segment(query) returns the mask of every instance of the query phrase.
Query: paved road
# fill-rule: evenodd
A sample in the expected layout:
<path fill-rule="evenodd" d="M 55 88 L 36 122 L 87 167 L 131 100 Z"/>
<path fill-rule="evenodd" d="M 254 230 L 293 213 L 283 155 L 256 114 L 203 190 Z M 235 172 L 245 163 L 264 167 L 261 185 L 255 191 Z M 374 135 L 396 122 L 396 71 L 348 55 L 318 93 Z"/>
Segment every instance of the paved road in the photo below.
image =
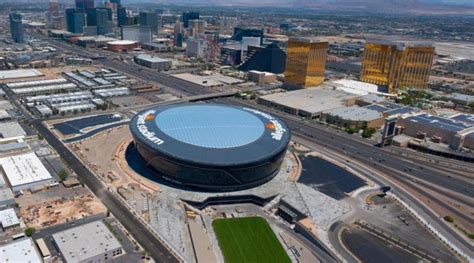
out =
<path fill-rule="evenodd" d="M 361 162 L 372 166 L 385 173 L 393 176 L 405 183 L 420 188 L 417 182 L 410 182 L 409 177 L 415 177 L 433 184 L 436 188 L 425 184 L 424 187 L 429 187 L 446 196 L 459 199 L 452 193 L 459 193 L 471 199 L 463 202 L 473 206 L 472 199 L 474 195 L 474 183 L 448 176 L 448 172 L 435 168 L 439 166 L 446 167 L 446 163 L 456 169 L 468 172 L 474 170 L 473 165 L 455 161 L 444 161 L 440 163 L 440 157 L 424 155 L 403 150 L 396 151 L 374 147 L 372 142 L 314 123 L 301 121 L 284 113 L 251 103 L 250 106 L 271 112 L 285 121 L 294 133 L 316 143 L 320 143 L 333 150 L 346 155 Z M 135 66 L 126 64 L 120 61 L 114 61 L 103 58 L 98 60 L 103 65 L 136 77 L 161 84 L 174 91 L 186 95 L 194 95 L 211 93 L 212 91 L 195 84 L 182 80 L 151 70 L 138 68 Z M 419 208 L 426 210 L 426 215 L 432 222 L 436 222 L 448 235 L 449 239 L 454 241 L 466 252 L 474 250 L 470 242 L 461 237 L 418 201 L 414 199 L 410 201 Z M 72 51 L 86 57 L 94 57 L 96 54 L 82 48 L 55 41 L 54 46 Z M 232 99 L 219 99 L 220 102 L 249 106 L 248 102 Z M 429 164 L 409 162 L 415 156 L 425 159 Z M 466 218 L 466 216 L 448 207 L 457 216 Z M 404 190 L 400 189 L 401 196 L 406 196 Z M 444 202 L 439 204 L 446 206 Z M 435 202 L 437 198 L 432 198 Z"/>
<path fill-rule="evenodd" d="M 65 146 L 51 131 L 49 128 L 44 125 L 40 119 L 35 119 L 16 99 L 15 95 L 11 91 L 6 91 L 6 94 L 14 105 L 23 112 L 26 121 L 30 123 L 57 152 L 71 169 L 78 175 L 80 179 L 101 201 L 107 208 L 120 222 L 129 232 L 156 261 L 161 262 L 181 262 L 150 230 L 146 228 L 120 200 L 105 188 L 104 184 Z"/>
<path fill-rule="evenodd" d="M 309 146 L 311 148 L 317 147 L 318 148 L 326 147 L 325 152 L 327 154 L 331 157 L 343 163 L 352 169 L 368 178 L 377 184 L 382 186 L 387 185 L 391 185 L 391 192 L 398 197 L 409 206 L 413 208 L 418 214 L 428 222 L 445 237 L 452 242 L 465 253 L 472 258 L 474 255 L 471 244 L 462 242 L 465 239 L 459 239 L 456 232 L 455 232 L 449 227 L 429 209 L 425 206 L 419 203 L 419 201 L 405 191 L 404 189 L 392 184 L 376 172 L 380 167 L 367 167 L 371 165 L 365 165 L 355 161 L 346 162 L 348 156 L 334 152 L 324 145 L 312 142 L 308 140 L 309 138 L 297 136 L 295 139 L 298 143 Z"/>
<path fill-rule="evenodd" d="M 336 221 L 330 228 L 328 234 L 329 240 L 332 245 L 338 252 L 346 261 L 348 263 L 357 263 L 358 259 L 354 258 L 346 249 L 343 245 L 341 240 L 340 239 L 340 235 L 344 227 L 345 227 L 344 222 L 340 221 Z"/>
<path fill-rule="evenodd" d="M 151 255 L 155 259 L 160 262 L 180 262 L 177 258 L 144 226 L 120 200 L 105 188 L 102 182 L 93 174 L 83 164 L 60 140 L 55 137 L 53 133 L 38 120 L 34 120 L 32 124 L 36 129 L 58 153 L 74 172 L 80 176 L 80 178 L 101 201 L 132 235 Z"/>

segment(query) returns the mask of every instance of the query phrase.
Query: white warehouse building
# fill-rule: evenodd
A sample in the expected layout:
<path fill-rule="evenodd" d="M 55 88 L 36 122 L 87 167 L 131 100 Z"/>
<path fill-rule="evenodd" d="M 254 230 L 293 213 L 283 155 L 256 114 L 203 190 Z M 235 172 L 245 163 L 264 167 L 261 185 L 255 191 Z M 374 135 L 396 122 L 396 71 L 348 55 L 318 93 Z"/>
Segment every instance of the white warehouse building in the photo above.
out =
<path fill-rule="evenodd" d="M 23 239 L 11 242 L 4 245 L 0 246 L 0 262 L 11 262 L 13 263 L 18 262 L 41 263 L 42 261 L 34 243 L 33 243 L 32 239 L 28 238 L 27 239 Z"/>
<path fill-rule="evenodd" d="M 48 185 L 55 182 L 51 175 L 34 152 L 29 153 L 0 158 L 0 165 L 1 171 L 8 181 L 11 188 L 14 192 L 33 188 L 39 186 Z"/>
<path fill-rule="evenodd" d="M 61 253 L 66 263 L 77 263 L 100 262 L 109 262 L 113 259 L 123 254 L 122 247 L 117 239 L 101 220 L 72 228 L 53 234 L 54 243 L 55 245 Z"/>

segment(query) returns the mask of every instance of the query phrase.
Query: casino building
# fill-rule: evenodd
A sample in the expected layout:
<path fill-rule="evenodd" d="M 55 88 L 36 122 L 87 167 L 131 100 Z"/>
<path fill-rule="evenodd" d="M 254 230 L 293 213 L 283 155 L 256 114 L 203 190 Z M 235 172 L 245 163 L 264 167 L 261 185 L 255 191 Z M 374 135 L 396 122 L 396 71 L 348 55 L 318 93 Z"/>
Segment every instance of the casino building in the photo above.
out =
<path fill-rule="evenodd" d="M 129 124 L 133 136 L 136 149 L 148 167 L 152 168 L 157 176 L 174 184 L 209 191 L 226 191 L 239 190 L 253 187 L 271 180 L 278 172 L 284 159 L 290 139 L 290 132 L 286 125 L 280 120 L 266 113 L 254 109 L 216 104 L 180 104 L 155 107 L 138 113 Z"/>

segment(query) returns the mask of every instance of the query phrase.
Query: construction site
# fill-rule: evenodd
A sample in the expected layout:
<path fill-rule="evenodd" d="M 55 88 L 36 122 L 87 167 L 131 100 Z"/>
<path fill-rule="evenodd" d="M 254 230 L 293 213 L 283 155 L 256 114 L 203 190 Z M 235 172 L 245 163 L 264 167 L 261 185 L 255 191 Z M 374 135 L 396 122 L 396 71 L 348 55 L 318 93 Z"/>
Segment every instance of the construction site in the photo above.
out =
<path fill-rule="evenodd" d="M 69 189 L 61 185 L 60 185 L 32 194 L 28 192 L 16 199 L 20 209 L 20 213 L 27 227 L 31 227 L 37 229 L 41 229 L 47 227 L 75 221 L 75 220 L 107 212 L 106 208 L 103 205 L 88 189 L 79 185 Z"/>

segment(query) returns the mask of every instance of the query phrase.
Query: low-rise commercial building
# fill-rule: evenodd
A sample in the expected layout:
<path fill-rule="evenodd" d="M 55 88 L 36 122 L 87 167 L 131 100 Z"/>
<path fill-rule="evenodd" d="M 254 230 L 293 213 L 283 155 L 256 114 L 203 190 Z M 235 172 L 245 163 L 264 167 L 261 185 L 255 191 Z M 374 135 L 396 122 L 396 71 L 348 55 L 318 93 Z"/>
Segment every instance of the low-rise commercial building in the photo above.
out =
<path fill-rule="evenodd" d="M 394 96 L 392 95 L 384 92 L 383 93 L 381 88 L 377 85 L 363 82 L 354 80 L 343 79 L 339 79 L 341 80 L 332 81 L 332 84 L 338 89 L 349 93 L 363 96 L 364 95 L 371 94 L 375 94 L 387 96 Z"/>
<path fill-rule="evenodd" d="M 38 70 L 34 69 L 18 69 L 14 70 L 6 70 L 0 71 L 0 80 L 26 78 L 38 77 L 43 76 L 43 73 Z"/>
<path fill-rule="evenodd" d="M 111 97 L 122 96 L 130 94 L 130 92 L 129 88 L 125 87 L 116 87 L 118 88 L 104 89 L 98 89 L 93 91 L 94 94 L 103 98 L 107 97 Z"/>
<path fill-rule="evenodd" d="M 70 83 L 64 83 L 66 84 L 62 84 L 43 86 L 35 86 L 31 87 L 19 88 L 12 89 L 12 92 L 17 95 L 23 96 L 27 95 L 44 94 L 48 94 L 56 92 L 64 91 L 69 90 L 73 90 L 77 88 L 76 84 Z"/>
<path fill-rule="evenodd" d="M 170 69 L 172 65 L 172 61 L 168 59 L 164 59 L 156 56 L 152 56 L 147 54 L 141 54 L 139 55 L 134 57 L 134 61 L 138 64 L 146 67 L 160 71 L 165 71 Z"/>
<path fill-rule="evenodd" d="M 108 262 L 118 256 L 122 255 L 122 246 L 112 233 L 102 221 L 96 221 L 53 234 L 54 243 L 67 263 L 100 262 Z"/>
<path fill-rule="evenodd" d="M 418 109 L 413 107 L 400 105 L 401 104 L 389 103 L 385 103 L 381 104 L 372 104 L 364 106 L 364 108 L 377 111 L 383 114 L 385 118 L 391 118 L 398 117 L 402 115 L 411 114 L 416 112 L 420 110 Z"/>
<path fill-rule="evenodd" d="M 91 101 L 76 101 L 72 102 L 66 102 L 54 104 L 50 104 L 53 110 L 53 114 L 65 114 L 70 113 L 87 112 L 96 109 L 96 105 Z"/>
<path fill-rule="evenodd" d="M 27 81 L 15 82 L 7 83 L 6 86 L 11 89 L 17 88 L 21 88 L 35 86 L 43 86 L 47 85 L 60 84 L 67 83 L 67 80 L 63 78 L 58 78 L 56 79 L 39 80 L 31 81 Z"/>
<path fill-rule="evenodd" d="M 457 93 L 454 93 L 450 94 L 443 96 L 443 99 L 451 101 L 458 105 L 462 105 L 467 106 L 474 105 L 474 96 L 465 94 Z"/>
<path fill-rule="evenodd" d="M 288 113 L 304 117 L 310 119 L 316 119 L 321 117 L 322 112 L 345 106 L 353 106 L 359 96 L 334 89 L 332 87 L 326 86 L 324 87 L 310 88 L 278 93 L 262 96 L 257 99 L 258 103 L 266 106 L 275 108 Z"/>
<path fill-rule="evenodd" d="M 48 105 L 41 104 L 34 107 L 33 110 L 36 114 L 43 118 L 47 118 L 54 114 L 50 107 L 46 106 Z"/>
<path fill-rule="evenodd" d="M 6 139 L 17 138 L 21 138 L 25 136 L 26 136 L 26 132 L 23 129 L 18 123 L 19 122 L 1 122 L 0 125 L 0 140 Z"/>
<path fill-rule="evenodd" d="M 0 207 L 7 207 L 16 204 L 13 193 L 10 188 L 1 188 L 3 187 L 1 184 L 2 184 L 0 181 Z"/>
<path fill-rule="evenodd" d="M 431 115 L 424 113 L 406 116 L 401 116 L 396 124 L 403 127 L 403 133 L 409 136 L 421 139 L 428 139 L 437 142 L 441 142 L 450 145 L 451 148 L 456 149 L 460 149 L 463 147 L 474 149 L 474 125 L 469 125 L 460 121 Z"/>
<path fill-rule="evenodd" d="M 32 106 L 40 104 L 48 103 L 52 103 L 52 104 L 64 102 L 80 101 L 89 100 L 93 98 L 92 92 L 88 91 L 79 91 L 77 92 L 67 93 L 61 94 L 41 95 L 33 96 L 29 96 L 24 99 L 25 103 L 29 106 Z"/>
<path fill-rule="evenodd" d="M 368 109 L 363 107 L 355 106 L 348 107 L 342 107 L 329 110 L 322 113 L 321 120 L 327 123 L 335 125 L 342 128 L 362 129 L 367 128 L 373 128 L 377 129 L 381 127 L 384 123 L 384 119 L 383 114 L 377 111 Z"/>
<path fill-rule="evenodd" d="M 470 114 L 460 113 L 453 115 L 449 117 L 449 119 L 461 122 L 465 124 L 470 126 L 474 126 L 474 115 Z"/>
<path fill-rule="evenodd" d="M 14 209 L 12 208 L 7 208 L 9 209 L 0 210 L 0 224 L 3 230 L 7 229 L 8 228 L 18 226 L 20 223 L 19 219 L 16 214 Z"/>
<path fill-rule="evenodd" d="M 250 80 L 257 83 L 258 85 L 262 85 L 275 82 L 277 81 L 277 75 L 272 73 L 267 72 L 263 72 L 254 70 L 252 70 L 248 72 L 248 76 L 249 80 Z"/>
<path fill-rule="evenodd" d="M 2 172 L 6 177 L 13 192 L 50 184 L 54 182 L 54 181 L 51 175 L 34 152 L 0 158 L 0 165 Z"/>
<path fill-rule="evenodd" d="M 36 247 L 31 239 L 27 238 L 28 239 L 23 239 L 11 242 L 6 244 L 7 245 L 0 246 L 0 256 L 1 262 L 20 262 L 37 263 L 41 263 L 42 261 L 39 254 L 36 249 Z"/>
<path fill-rule="evenodd" d="M 172 75 L 173 77 L 187 81 L 204 87 L 214 87 L 228 85 L 234 85 L 245 82 L 244 80 L 236 78 L 223 75 L 219 73 L 214 74 L 210 75 L 197 75 L 189 73 L 179 73 L 181 74 L 176 74 Z"/>

